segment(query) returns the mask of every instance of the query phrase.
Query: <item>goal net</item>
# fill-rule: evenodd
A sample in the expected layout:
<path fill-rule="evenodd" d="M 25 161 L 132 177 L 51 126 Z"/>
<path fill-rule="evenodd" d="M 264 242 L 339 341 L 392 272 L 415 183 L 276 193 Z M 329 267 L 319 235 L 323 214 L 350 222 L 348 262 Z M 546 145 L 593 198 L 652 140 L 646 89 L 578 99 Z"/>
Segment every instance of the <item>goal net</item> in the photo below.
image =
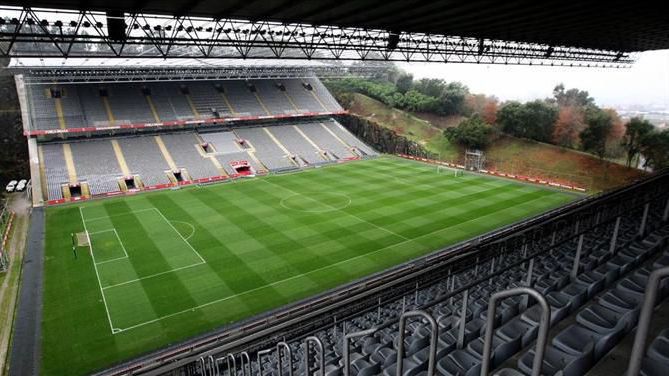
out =
<path fill-rule="evenodd" d="M 75 247 L 86 247 L 90 245 L 90 239 L 87 232 L 83 231 L 85 232 L 74 233 L 72 239 L 74 248 Z"/>

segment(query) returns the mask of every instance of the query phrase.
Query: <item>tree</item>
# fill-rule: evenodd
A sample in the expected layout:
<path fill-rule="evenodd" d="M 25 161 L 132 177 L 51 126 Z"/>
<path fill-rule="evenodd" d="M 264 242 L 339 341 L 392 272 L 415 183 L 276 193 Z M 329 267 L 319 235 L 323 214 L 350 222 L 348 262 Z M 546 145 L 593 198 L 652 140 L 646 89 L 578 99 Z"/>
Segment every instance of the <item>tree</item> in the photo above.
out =
<path fill-rule="evenodd" d="M 606 149 L 606 155 L 610 157 L 619 157 L 623 155 L 624 151 L 622 144 L 622 140 L 625 134 L 625 125 L 615 109 L 605 109 L 604 111 L 608 113 L 611 119 L 611 127 L 608 135 L 607 133 L 605 151 Z"/>
<path fill-rule="evenodd" d="M 586 127 L 583 111 L 579 108 L 574 106 L 567 106 L 563 107 L 560 107 L 557 119 L 555 123 L 552 138 L 553 143 L 564 147 L 575 148 L 579 142 L 581 133 Z"/>
<path fill-rule="evenodd" d="M 654 131 L 647 133 L 641 137 L 641 147 L 640 153 L 644 156 L 645 160 L 644 167 L 650 167 L 656 170 L 669 167 L 669 128 L 662 131 Z"/>
<path fill-rule="evenodd" d="M 482 120 L 481 116 L 476 115 L 464 120 L 456 127 L 448 128 L 444 131 L 444 135 L 451 141 L 467 148 L 484 149 L 490 143 L 490 136 L 492 132 L 492 128 Z"/>
<path fill-rule="evenodd" d="M 606 155 L 606 139 L 612 127 L 612 119 L 610 114 L 598 108 L 590 108 L 586 113 L 586 121 L 587 127 L 580 135 L 583 149 L 596 155 L 601 159 Z"/>
<path fill-rule="evenodd" d="M 500 109 L 497 114 L 497 122 L 501 127 L 504 132 L 517 137 L 527 138 L 545 142 L 550 141 L 553 131 L 553 127 L 558 115 L 558 110 L 555 106 L 540 100 L 523 104 L 516 102 L 509 102 Z"/>
<path fill-rule="evenodd" d="M 497 98 L 487 96 L 483 94 L 471 94 L 466 97 L 465 106 L 467 113 L 480 115 L 485 122 L 491 125 L 495 125 L 498 108 L 498 103 Z"/>
<path fill-rule="evenodd" d="M 413 81 L 413 77 L 411 74 L 402 72 L 397 79 L 396 85 L 397 89 L 400 93 L 404 94 L 410 90 L 412 89 Z"/>
<path fill-rule="evenodd" d="M 623 141 L 623 147 L 626 152 L 627 158 L 627 166 L 630 167 L 633 159 L 639 155 L 641 147 L 641 142 L 644 136 L 650 133 L 654 130 L 654 126 L 648 121 L 639 117 L 633 117 L 628 123 L 627 121 L 625 135 Z"/>
<path fill-rule="evenodd" d="M 441 104 L 440 112 L 445 115 L 456 115 L 464 113 L 464 107 L 465 99 L 469 92 L 468 88 L 464 85 L 458 82 L 449 82 L 443 89 L 439 97 Z"/>
<path fill-rule="evenodd" d="M 525 104 L 525 110 L 524 114 L 525 118 L 527 134 L 525 137 L 544 142 L 550 142 L 555 122 L 558 115 L 558 108 L 541 100 L 536 100 Z"/>
<path fill-rule="evenodd" d="M 587 107 L 594 106 L 594 98 L 590 97 L 588 91 L 583 91 L 576 89 L 570 89 L 565 91 L 564 85 L 560 82 L 553 90 L 553 95 L 555 100 L 560 107 L 570 106 L 583 107 Z"/>

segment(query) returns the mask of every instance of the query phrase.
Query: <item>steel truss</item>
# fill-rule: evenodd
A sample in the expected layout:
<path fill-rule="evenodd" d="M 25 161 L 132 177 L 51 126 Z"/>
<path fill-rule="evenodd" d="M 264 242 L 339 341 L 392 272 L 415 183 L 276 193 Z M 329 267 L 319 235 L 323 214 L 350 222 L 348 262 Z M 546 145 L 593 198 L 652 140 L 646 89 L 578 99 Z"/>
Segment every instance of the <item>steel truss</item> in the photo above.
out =
<path fill-rule="evenodd" d="M 136 13 L 124 14 L 122 18 L 107 17 L 106 13 L 89 11 L 70 11 L 7 7 L 0 7 L 0 57 L 55 57 L 154 58 L 158 59 L 179 58 L 217 59 L 221 58 L 262 59 L 270 58 L 295 59 L 350 60 L 535 65 L 556 65 L 613 67 L 626 66 L 634 62 L 634 55 L 628 52 L 599 50 L 465 37 L 415 33 L 392 33 L 388 31 L 313 25 L 227 19 L 213 19 L 185 16 L 176 17 Z"/>
<path fill-rule="evenodd" d="M 289 66 L 259 66 L 253 67 L 238 65 L 239 61 L 234 61 L 238 64 L 222 67 L 195 67 L 191 66 L 177 67 L 140 67 L 126 66 L 101 68 L 87 67 L 77 68 L 45 67 L 14 68 L 9 71 L 19 74 L 24 74 L 25 81 L 30 84 L 75 83 L 90 82 L 138 82 L 182 80 L 216 80 L 239 79 L 280 79 L 309 77 L 332 78 L 343 77 L 352 74 L 358 76 L 367 76 L 379 73 L 381 68 L 357 66 L 332 66 L 328 65 L 318 66 L 293 67 Z"/>

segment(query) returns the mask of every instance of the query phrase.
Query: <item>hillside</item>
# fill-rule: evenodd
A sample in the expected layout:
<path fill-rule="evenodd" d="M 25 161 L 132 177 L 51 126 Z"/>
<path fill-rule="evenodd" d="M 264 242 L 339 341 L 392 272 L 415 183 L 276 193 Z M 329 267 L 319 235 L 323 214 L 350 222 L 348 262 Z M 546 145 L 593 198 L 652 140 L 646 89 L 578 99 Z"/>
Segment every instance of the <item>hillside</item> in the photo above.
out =
<path fill-rule="evenodd" d="M 611 189 L 643 176 L 643 172 L 619 164 L 601 160 L 589 154 L 538 142 L 502 135 L 496 138 L 486 152 L 488 168 L 514 174 L 540 177 L 572 183 L 596 192 Z M 375 121 L 385 127 L 392 129 L 397 133 L 421 144 L 429 151 L 447 161 L 459 162 L 462 158 L 463 151 L 456 145 L 451 144 L 442 134 L 442 128 L 456 125 L 459 119 L 453 117 L 445 118 L 430 114 L 417 115 L 391 108 L 380 102 L 358 93 L 354 93 L 339 99 L 351 113 Z"/>

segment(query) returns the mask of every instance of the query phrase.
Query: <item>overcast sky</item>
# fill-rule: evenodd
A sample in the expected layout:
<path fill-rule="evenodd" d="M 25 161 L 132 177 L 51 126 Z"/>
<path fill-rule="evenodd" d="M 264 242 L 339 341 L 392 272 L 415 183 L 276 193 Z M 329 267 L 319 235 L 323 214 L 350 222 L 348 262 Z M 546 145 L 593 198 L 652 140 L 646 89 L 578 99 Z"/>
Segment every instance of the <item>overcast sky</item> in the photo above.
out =
<path fill-rule="evenodd" d="M 401 68 L 413 74 L 415 78 L 442 78 L 448 81 L 460 81 L 467 85 L 472 92 L 494 95 L 503 100 L 526 100 L 551 96 L 552 88 L 561 81 L 567 88 L 576 87 L 582 90 L 587 90 L 600 106 L 613 107 L 632 105 L 659 105 L 669 110 L 669 50 L 643 52 L 631 68 L 618 69 L 523 66 L 420 63 L 399 63 Z"/>

